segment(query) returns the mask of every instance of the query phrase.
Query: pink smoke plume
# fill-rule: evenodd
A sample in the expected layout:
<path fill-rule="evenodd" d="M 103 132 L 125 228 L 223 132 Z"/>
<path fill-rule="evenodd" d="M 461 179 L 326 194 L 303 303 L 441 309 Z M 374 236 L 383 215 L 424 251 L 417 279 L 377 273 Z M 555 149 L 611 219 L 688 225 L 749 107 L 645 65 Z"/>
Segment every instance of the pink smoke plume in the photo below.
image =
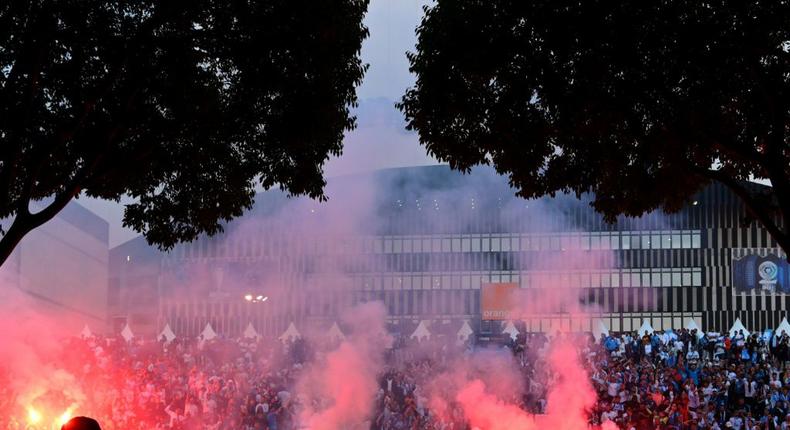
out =
<path fill-rule="evenodd" d="M 298 385 L 299 394 L 307 398 L 309 402 L 301 418 L 304 425 L 311 430 L 331 430 L 360 427 L 371 418 L 377 389 L 377 377 L 384 367 L 383 351 L 392 343 L 384 325 L 385 319 L 385 310 L 380 302 L 370 302 L 350 309 L 344 322 L 350 327 L 350 334 L 336 349 L 327 354 L 325 362 L 318 362 L 305 372 Z"/>

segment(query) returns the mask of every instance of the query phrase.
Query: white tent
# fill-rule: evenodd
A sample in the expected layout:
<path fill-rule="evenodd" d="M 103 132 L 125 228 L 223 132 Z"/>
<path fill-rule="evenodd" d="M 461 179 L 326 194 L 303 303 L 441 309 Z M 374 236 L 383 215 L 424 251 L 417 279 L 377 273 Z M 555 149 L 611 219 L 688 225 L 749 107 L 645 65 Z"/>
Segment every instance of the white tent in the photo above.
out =
<path fill-rule="evenodd" d="M 84 339 L 92 338 L 93 337 L 93 333 L 92 332 L 87 324 L 85 324 L 81 332 L 80 331 L 80 336 Z"/>
<path fill-rule="evenodd" d="M 694 319 L 689 317 L 686 321 L 685 328 L 690 331 L 692 330 L 696 330 L 697 332 L 697 337 L 700 338 L 704 336 L 704 333 Z"/>
<path fill-rule="evenodd" d="M 159 334 L 158 339 L 162 339 L 163 336 L 168 343 L 173 341 L 176 337 L 175 333 L 173 331 L 169 325 L 170 324 L 166 324 L 162 331 Z"/>
<path fill-rule="evenodd" d="M 202 340 L 207 341 L 209 341 L 217 337 L 217 333 L 214 330 L 210 323 L 207 323 L 207 324 L 202 332 L 201 331 Z"/>
<path fill-rule="evenodd" d="M 259 335 L 253 326 L 251 322 L 249 322 L 243 333 L 243 337 L 247 339 L 257 338 L 260 336 Z"/>
<path fill-rule="evenodd" d="M 470 336 L 474 333 L 470 325 L 469 324 L 468 320 L 464 320 L 463 324 L 457 333 L 457 340 L 460 342 L 466 342 Z"/>
<path fill-rule="evenodd" d="M 641 326 L 638 330 L 638 335 L 643 336 L 648 333 L 652 334 L 655 331 L 647 319 L 643 319 L 643 323 Z"/>
<path fill-rule="evenodd" d="M 327 335 L 330 340 L 337 341 L 341 341 L 345 339 L 345 336 L 338 326 L 337 322 L 334 322 L 327 332 Z"/>
<path fill-rule="evenodd" d="M 124 328 L 121 332 L 121 336 L 123 337 L 126 342 L 131 342 L 131 341 L 134 337 L 134 335 L 129 326 L 127 322 Z"/>
<path fill-rule="evenodd" d="M 512 321 L 508 321 L 505 327 L 502 332 L 503 334 L 507 334 L 511 337 L 512 341 L 516 339 L 519 333 L 518 329 L 517 329 Z"/>
<path fill-rule="evenodd" d="M 297 339 L 301 337 L 301 335 L 295 326 L 293 322 L 291 322 L 286 330 L 278 339 L 283 342 L 290 341 Z"/>
<path fill-rule="evenodd" d="M 786 317 L 785 316 L 777 328 L 775 329 L 774 334 L 781 337 L 783 330 L 786 334 L 790 335 L 790 323 L 788 323 L 788 321 Z"/>
<path fill-rule="evenodd" d="M 735 336 L 737 332 L 741 331 L 742 330 L 744 334 L 745 337 L 748 337 L 750 333 L 741 322 L 740 318 L 736 318 L 736 319 L 733 325 L 729 330 L 729 334 L 731 338 Z"/>
<path fill-rule="evenodd" d="M 600 339 L 602 335 L 605 336 L 609 336 L 609 330 L 601 319 L 597 319 L 593 324 L 593 329 L 592 331 L 596 341 Z"/>
<path fill-rule="evenodd" d="M 411 334 L 410 338 L 416 338 L 417 340 L 430 339 L 431 334 L 427 328 L 426 321 L 421 320 L 414 332 Z"/>

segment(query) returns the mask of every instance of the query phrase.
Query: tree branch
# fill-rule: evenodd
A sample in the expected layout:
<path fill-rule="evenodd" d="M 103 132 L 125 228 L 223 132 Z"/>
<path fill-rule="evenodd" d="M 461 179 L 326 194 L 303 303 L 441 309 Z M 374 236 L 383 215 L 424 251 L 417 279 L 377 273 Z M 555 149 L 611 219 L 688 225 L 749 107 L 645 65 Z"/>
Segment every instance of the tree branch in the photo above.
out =
<path fill-rule="evenodd" d="M 748 212 L 758 220 L 784 251 L 790 262 L 790 236 L 781 229 L 766 206 L 757 201 L 749 191 L 735 179 L 717 170 L 695 168 L 692 169 L 705 177 L 718 182 L 724 185 L 740 198 Z"/>

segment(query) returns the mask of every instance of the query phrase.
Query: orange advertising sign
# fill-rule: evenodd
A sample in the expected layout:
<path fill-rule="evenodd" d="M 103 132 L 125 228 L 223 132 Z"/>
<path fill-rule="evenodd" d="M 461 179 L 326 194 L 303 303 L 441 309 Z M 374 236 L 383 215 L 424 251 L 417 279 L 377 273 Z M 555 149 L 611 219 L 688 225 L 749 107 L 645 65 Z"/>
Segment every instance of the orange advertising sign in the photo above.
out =
<path fill-rule="evenodd" d="M 483 320 L 509 320 L 513 309 L 512 297 L 514 293 L 518 288 L 517 283 L 488 283 L 481 286 L 481 312 Z"/>

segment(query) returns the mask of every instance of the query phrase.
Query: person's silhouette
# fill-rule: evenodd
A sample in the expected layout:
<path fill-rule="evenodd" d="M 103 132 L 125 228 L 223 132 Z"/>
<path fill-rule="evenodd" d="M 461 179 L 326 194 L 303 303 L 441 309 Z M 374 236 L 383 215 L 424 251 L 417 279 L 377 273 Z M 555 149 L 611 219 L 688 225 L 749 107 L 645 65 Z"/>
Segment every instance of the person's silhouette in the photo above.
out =
<path fill-rule="evenodd" d="M 65 424 L 61 427 L 61 430 L 101 430 L 99 423 L 94 419 L 82 416 L 78 417 L 75 417 L 71 419 Z"/>

